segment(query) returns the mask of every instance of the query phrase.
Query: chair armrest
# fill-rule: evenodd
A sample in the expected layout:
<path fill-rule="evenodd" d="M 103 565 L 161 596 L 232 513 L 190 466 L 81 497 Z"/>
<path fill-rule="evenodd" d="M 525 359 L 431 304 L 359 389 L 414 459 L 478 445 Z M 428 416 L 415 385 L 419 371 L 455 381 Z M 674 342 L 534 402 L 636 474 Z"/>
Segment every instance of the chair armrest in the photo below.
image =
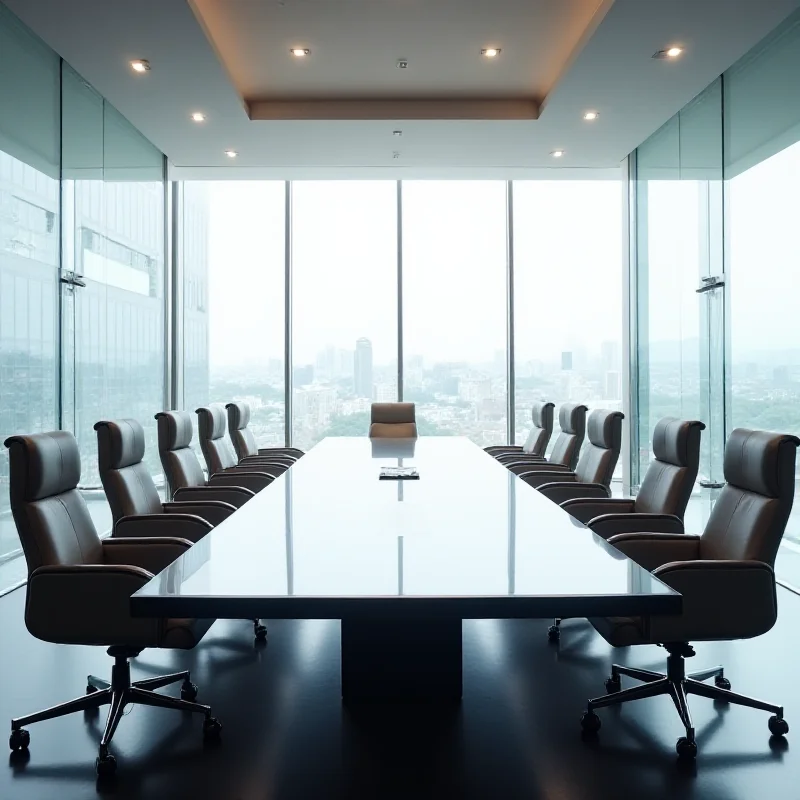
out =
<path fill-rule="evenodd" d="M 257 461 L 259 462 L 237 465 L 227 468 L 222 471 L 223 474 L 234 473 L 240 472 L 265 474 L 274 478 L 278 477 L 286 471 L 287 467 L 263 461 Z"/>
<path fill-rule="evenodd" d="M 130 597 L 153 577 L 152 573 L 138 566 L 101 564 L 80 564 L 39 567 L 28 578 L 25 616 L 27 629 L 37 638 L 54 643 L 94 645 L 123 645 L 140 648 L 158 644 L 162 620 L 149 618 L 132 618 L 130 614 Z"/>
<path fill-rule="evenodd" d="M 235 505 L 217 500 L 207 501 L 187 501 L 181 500 L 164 503 L 162 507 L 167 514 L 188 514 L 200 517 L 215 527 L 230 516 L 237 510 Z"/>
<path fill-rule="evenodd" d="M 651 532 L 636 532 L 619 534 L 608 539 L 608 543 L 616 548 L 628 557 L 649 571 L 654 571 L 663 565 L 672 562 L 697 559 L 699 552 L 700 537 L 695 535 Z"/>
<path fill-rule="evenodd" d="M 573 472 L 567 465 L 551 464 L 545 461 L 541 462 L 523 460 L 511 463 L 503 463 L 515 475 L 520 475 L 526 472 L 539 471 L 546 471 L 551 473 L 555 476 L 558 473 L 569 473 Z"/>
<path fill-rule="evenodd" d="M 683 614 L 679 617 L 652 617 L 650 621 L 651 633 L 660 642 L 670 641 L 715 640 L 748 638 L 763 634 L 773 626 L 777 618 L 777 601 L 775 579 L 773 569 L 763 562 L 746 560 L 694 560 L 666 563 L 654 571 L 654 575 L 680 593 L 683 598 Z M 680 633 L 681 637 L 675 638 L 674 633 Z"/>
<path fill-rule="evenodd" d="M 566 481 L 562 482 L 559 478 L 559 481 L 546 483 L 538 486 L 538 491 L 559 505 L 568 500 L 579 498 L 607 498 L 610 492 L 605 485 L 598 483 L 585 483 L 576 481 L 570 482 Z"/>
<path fill-rule="evenodd" d="M 294 464 L 300 457 L 283 449 L 273 448 L 260 448 L 255 457 L 268 458 L 277 458 L 283 460 L 287 460 Z"/>
<path fill-rule="evenodd" d="M 635 507 L 635 500 L 628 498 L 595 498 L 591 499 L 575 499 L 564 502 L 562 506 L 570 515 L 587 524 L 593 519 L 603 514 L 612 512 L 623 513 L 632 513 Z"/>
<path fill-rule="evenodd" d="M 556 481 L 574 483 L 577 479 L 575 473 L 567 470 L 541 470 L 538 468 L 520 473 L 516 473 L 518 477 L 530 485 L 537 488 L 542 485 Z"/>
<path fill-rule="evenodd" d="M 112 536 L 117 538 L 140 537 L 144 538 L 157 537 L 174 537 L 186 539 L 192 542 L 196 542 L 208 533 L 213 527 L 210 523 L 198 516 L 182 513 L 171 513 L 169 514 L 151 514 L 130 516 L 119 519 L 114 526 Z"/>
<path fill-rule="evenodd" d="M 174 537 L 146 537 L 144 538 L 107 538 L 102 541 L 104 563 L 108 565 L 125 565 L 139 567 L 153 574 L 157 574 L 167 567 L 193 545 L 191 541 Z"/>
<path fill-rule="evenodd" d="M 257 468 L 260 465 L 279 465 L 288 468 L 292 466 L 296 461 L 292 458 L 288 458 L 277 454 L 271 455 L 262 455 L 246 456 L 239 460 L 238 466 L 245 466 Z"/>
<path fill-rule="evenodd" d="M 280 454 L 289 456 L 297 460 L 298 460 L 306 453 L 298 448 L 286 447 L 276 447 L 259 448 L 258 453 L 260 455 Z"/>
<path fill-rule="evenodd" d="M 523 451 L 522 445 L 497 445 L 493 446 L 484 447 L 485 452 L 496 457 L 503 455 L 514 454 L 520 455 Z"/>
<path fill-rule="evenodd" d="M 513 463 L 519 461 L 535 462 L 544 463 L 549 463 L 544 456 L 527 453 L 520 451 L 513 451 L 506 454 L 498 456 L 498 460 L 502 463 Z"/>
<path fill-rule="evenodd" d="M 201 502 L 208 501 L 217 502 L 222 501 L 239 508 L 248 500 L 255 496 L 254 492 L 247 488 L 236 486 L 195 486 L 180 488 L 174 492 L 174 500 L 178 502 Z"/>
<path fill-rule="evenodd" d="M 643 513 L 612 514 L 603 514 L 591 520 L 586 524 L 596 533 L 606 539 L 613 537 L 619 534 L 634 534 L 642 532 L 665 534 L 677 534 L 681 535 L 685 533 L 683 522 L 676 515 Z"/>
<path fill-rule="evenodd" d="M 276 477 L 260 471 L 258 472 L 232 469 L 224 472 L 212 474 L 209 478 L 208 483 L 213 486 L 241 487 L 257 493 L 270 484 Z"/>

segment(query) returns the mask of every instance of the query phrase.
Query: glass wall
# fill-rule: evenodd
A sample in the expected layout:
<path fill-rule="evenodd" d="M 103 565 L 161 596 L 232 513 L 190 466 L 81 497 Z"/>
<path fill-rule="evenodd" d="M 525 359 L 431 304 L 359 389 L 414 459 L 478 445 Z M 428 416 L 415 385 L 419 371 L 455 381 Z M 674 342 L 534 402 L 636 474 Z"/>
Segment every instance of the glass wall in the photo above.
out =
<path fill-rule="evenodd" d="M 507 415 L 506 344 L 507 339 L 506 278 L 506 183 L 501 181 L 404 181 L 402 185 L 404 400 L 415 401 L 420 433 L 467 436 L 481 446 L 507 441 Z"/>
<path fill-rule="evenodd" d="M 59 211 L 59 58 L 28 31 L 0 3 L 0 590 L 24 576 L 24 564 L 12 557 L 19 552 L 19 542 L 9 508 L 8 457 L 2 442 L 13 433 L 46 431 L 57 427 L 58 281 L 60 216 Z"/>
<path fill-rule="evenodd" d="M 387 402 L 397 400 L 397 184 L 393 181 L 302 181 L 291 184 L 292 296 L 292 355 L 293 401 L 292 445 L 306 449 L 326 436 L 366 435 L 369 425 L 369 407 L 373 400 Z"/>
<path fill-rule="evenodd" d="M 623 285 L 621 184 L 615 180 L 571 181 L 515 181 L 513 185 L 515 372 L 515 440 L 521 445 L 531 427 L 531 404 L 544 398 L 556 403 L 581 402 L 592 408 L 622 409 L 622 289 Z"/>

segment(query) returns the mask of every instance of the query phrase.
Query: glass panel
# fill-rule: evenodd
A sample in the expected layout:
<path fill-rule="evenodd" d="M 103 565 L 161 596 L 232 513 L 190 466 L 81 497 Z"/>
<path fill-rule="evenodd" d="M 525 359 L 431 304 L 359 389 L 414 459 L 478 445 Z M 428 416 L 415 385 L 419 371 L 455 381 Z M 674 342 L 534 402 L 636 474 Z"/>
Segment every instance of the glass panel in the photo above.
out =
<path fill-rule="evenodd" d="M 622 409 L 621 363 L 622 325 L 622 192 L 619 181 L 559 181 L 514 181 L 515 377 L 516 444 L 523 444 L 531 426 L 531 406 L 534 401 L 545 399 L 556 403 L 583 402 L 591 408 Z M 556 413 L 555 434 L 559 431 Z"/>
<path fill-rule="evenodd" d="M 135 418 L 145 427 L 145 461 L 156 479 L 161 479 L 154 415 L 165 403 L 164 292 L 164 207 L 163 156 L 69 67 L 64 64 L 63 91 L 62 194 L 65 219 L 63 275 L 78 275 L 85 286 L 64 284 L 64 375 L 75 374 L 64 386 L 64 427 L 75 432 L 82 454 L 82 485 L 100 531 L 110 528 L 107 504 L 100 489 L 95 422 L 102 419 Z"/>
<path fill-rule="evenodd" d="M 285 445 L 284 359 L 285 183 L 279 181 L 185 182 L 183 199 L 184 408 L 192 412 L 208 402 L 224 404 L 234 401 L 248 402 L 252 413 L 250 427 L 259 446 Z"/>
<path fill-rule="evenodd" d="M 797 310 L 800 305 L 800 235 L 797 224 L 800 214 L 798 183 L 800 176 L 800 108 L 797 82 L 785 78 L 800 71 L 800 14 L 796 14 L 725 75 L 726 143 L 727 254 L 730 277 L 730 426 L 771 430 L 800 436 L 800 327 L 797 322 Z M 796 481 L 794 507 L 776 564 L 777 575 L 800 588 L 800 481 Z"/>
<path fill-rule="evenodd" d="M 397 310 L 396 183 L 392 181 L 301 181 L 292 183 L 292 315 L 293 399 L 292 444 L 306 450 L 326 436 L 351 436 L 368 434 L 370 402 L 397 400 Z"/>
<path fill-rule="evenodd" d="M 9 506 L 8 450 L 1 443 L 10 435 L 56 429 L 57 343 L 57 276 L 60 224 L 58 191 L 59 59 L 0 4 L 0 74 L 7 77 L 0 81 L 0 591 L 25 577 L 26 571 Z"/>
<path fill-rule="evenodd" d="M 481 446 L 502 443 L 507 440 L 506 299 L 506 183 L 501 181 L 403 181 L 403 272 L 404 400 L 415 401 L 420 434 L 467 436 Z"/>

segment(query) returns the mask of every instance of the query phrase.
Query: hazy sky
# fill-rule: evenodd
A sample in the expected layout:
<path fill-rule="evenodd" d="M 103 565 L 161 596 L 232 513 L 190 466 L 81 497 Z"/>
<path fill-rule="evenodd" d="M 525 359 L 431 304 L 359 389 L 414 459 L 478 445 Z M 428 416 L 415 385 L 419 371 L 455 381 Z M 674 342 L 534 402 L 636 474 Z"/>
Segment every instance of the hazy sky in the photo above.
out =
<path fill-rule="evenodd" d="M 429 365 L 437 361 L 487 362 L 506 346 L 506 266 L 505 183 L 501 181 L 408 181 L 403 186 L 404 343 L 406 356 L 421 354 Z M 515 183 L 515 281 L 518 360 L 557 360 L 561 350 L 581 348 L 597 353 L 603 340 L 621 341 L 622 237 L 621 214 L 622 188 L 618 181 L 533 181 Z M 326 345 L 350 349 L 361 335 L 372 340 L 375 363 L 387 363 L 396 357 L 397 295 L 396 184 L 392 181 L 294 182 L 293 187 L 293 354 L 295 364 L 311 363 Z M 282 357 L 284 308 L 284 184 L 279 182 L 211 182 L 210 263 L 211 363 L 219 365 Z"/>

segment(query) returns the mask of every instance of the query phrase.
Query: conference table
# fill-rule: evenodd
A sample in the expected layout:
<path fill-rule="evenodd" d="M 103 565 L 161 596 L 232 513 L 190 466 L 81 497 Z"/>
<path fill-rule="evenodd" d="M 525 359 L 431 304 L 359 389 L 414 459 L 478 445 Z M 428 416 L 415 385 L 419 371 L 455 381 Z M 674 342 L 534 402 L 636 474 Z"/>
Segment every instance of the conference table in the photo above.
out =
<path fill-rule="evenodd" d="M 681 611 L 681 596 L 584 526 L 464 437 L 423 437 L 415 439 L 326 438 L 131 597 L 131 611 L 134 616 L 248 619 L 341 619 L 341 679 L 343 701 L 458 701 L 462 694 L 462 620 L 471 619 L 582 617 L 675 614 Z M 413 466 L 420 476 L 414 480 L 380 480 L 382 467 Z"/>

